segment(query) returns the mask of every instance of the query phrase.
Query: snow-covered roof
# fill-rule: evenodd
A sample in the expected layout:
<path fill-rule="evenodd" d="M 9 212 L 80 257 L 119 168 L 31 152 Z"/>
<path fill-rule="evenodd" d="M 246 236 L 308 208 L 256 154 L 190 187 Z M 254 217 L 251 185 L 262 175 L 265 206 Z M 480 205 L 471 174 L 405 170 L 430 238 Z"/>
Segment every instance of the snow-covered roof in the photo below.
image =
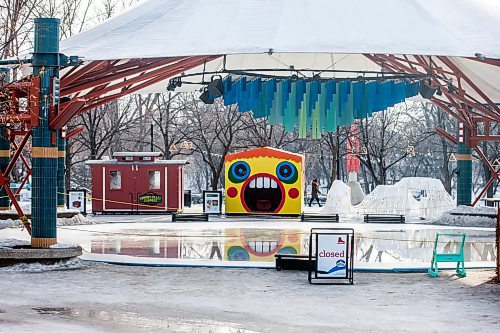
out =
<path fill-rule="evenodd" d="M 141 161 L 139 165 L 183 165 L 188 164 L 190 163 L 186 160 L 158 160 L 150 162 L 145 162 Z M 137 162 L 130 161 L 130 162 L 117 161 L 116 159 L 112 159 L 110 160 L 89 160 L 85 162 L 85 164 L 92 165 L 113 165 L 117 164 L 121 165 L 132 164 L 137 164 Z"/>
<path fill-rule="evenodd" d="M 500 58 L 500 3 L 495 0 L 390 0 L 377 1 L 367 0 L 146 0 L 125 12 L 62 42 L 61 52 L 68 55 L 77 55 L 89 60 L 162 57 L 191 55 L 254 54 L 271 52 L 284 53 L 294 52 L 305 53 L 377 53 L 464 56 L 473 57 L 478 53 L 490 58 Z"/>
<path fill-rule="evenodd" d="M 162 153 L 158 152 L 116 152 L 112 154 L 114 158 L 115 157 L 158 157 L 162 156 Z"/>

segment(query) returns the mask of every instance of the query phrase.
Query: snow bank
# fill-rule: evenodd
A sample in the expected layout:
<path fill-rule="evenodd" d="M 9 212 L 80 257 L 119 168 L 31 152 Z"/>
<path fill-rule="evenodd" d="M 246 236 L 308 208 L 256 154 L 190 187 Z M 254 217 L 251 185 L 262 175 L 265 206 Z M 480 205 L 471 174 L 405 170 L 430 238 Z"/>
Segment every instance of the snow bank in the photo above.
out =
<path fill-rule="evenodd" d="M 73 258 L 65 261 L 61 261 L 51 265 L 47 265 L 38 263 L 26 263 L 20 264 L 4 267 L 0 267 L 0 272 L 11 272 L 34 273 L 38 273 L 50 271 L 73 270 L 87 267 L 93 264 L 88 262 L 83 261 L 77 258 Z"/>
<path fill-rule="evenodd" d="M 484 216 L 485 215 L 496 215 L 496 208 L 492 207 L 479 207 L 459 206 L 454 209 L 444 213 L 441 217 L 434 220 L 430 222 L 430 224 L 441 225 L 454 226 L 473 227 L 496 228 L 496 218 Z M 463 214 L 461 215 L 455 215 L 457 214 Z"/>
<path fill-rule="evenodd" d="M 327 214 L 350 214 L 352 210 L 351 199 L 351 188 L 339 180 L 335 180 L 329 190 L 325 204 L 322 213 Z"/>
<path fill-rule="evenodd" d="M 15 239 L 0 239 L 0 248 L 12 248 L 16 246 L 29 246 L 31 242 Z"/>
<path fill-rule="evenodd" d="M 79 214 L 69 218 L 57 218 L 57 225 L 60 226 L 84 225 L 89 225 L 102 223 L 106 223 L 106 221 L 98 221 L 91 218 L 90 217 L 86 217 L 80 214 Z M 9 219 L 5 220 L 0 220 L 0 229 L 15 227 L 21 227 L 22 225 L 21 220 L 16 220 Z"/>
<path fill-rule="evenodd" d="M 22 224 L 20 220 L 16 220 L 8 219 L 6 220 L 0 220 L 0 229 L 10 228 L 15 227 L 20 227 Z"/>

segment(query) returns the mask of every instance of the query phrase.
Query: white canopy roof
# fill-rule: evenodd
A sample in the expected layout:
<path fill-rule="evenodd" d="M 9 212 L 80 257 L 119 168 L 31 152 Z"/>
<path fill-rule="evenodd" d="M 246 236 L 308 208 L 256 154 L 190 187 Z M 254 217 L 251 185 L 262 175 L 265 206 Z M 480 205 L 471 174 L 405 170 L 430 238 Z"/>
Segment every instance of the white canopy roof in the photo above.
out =
<path fill-rule="evenodd" d="M 61 52 L 68 55 L 77 55 L 87 60 L 99 60 L 199 55 L 232 54 L 253 54 L 266 53 L 270 50 L 276 53 L 341 53 L 345 54 L 377 53 L 464 56 L 473 57 L 477 54 L 496 59 L 500 59 L 500 2 L 495 0 L 274 0 L 147 0 L 125 12 L 62 42 Z"/>

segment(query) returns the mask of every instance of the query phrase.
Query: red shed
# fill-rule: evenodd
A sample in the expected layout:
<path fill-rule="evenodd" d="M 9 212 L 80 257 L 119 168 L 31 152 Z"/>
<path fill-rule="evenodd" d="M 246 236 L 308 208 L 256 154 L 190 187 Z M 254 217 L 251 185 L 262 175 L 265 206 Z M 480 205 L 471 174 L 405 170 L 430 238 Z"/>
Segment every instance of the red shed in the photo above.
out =
<path fill-rule="evenodd" d="M 114 160 L 93 160 L 85 162 L 91 166 L 92 178 L 92 213 L 150 213 L 181 212 L 184 207 L 184 185 L 183 168 L 187 162 L 183 160 L 158 160 L 162 153 L 150 152 L 118 152 L 113 154 Z"/>

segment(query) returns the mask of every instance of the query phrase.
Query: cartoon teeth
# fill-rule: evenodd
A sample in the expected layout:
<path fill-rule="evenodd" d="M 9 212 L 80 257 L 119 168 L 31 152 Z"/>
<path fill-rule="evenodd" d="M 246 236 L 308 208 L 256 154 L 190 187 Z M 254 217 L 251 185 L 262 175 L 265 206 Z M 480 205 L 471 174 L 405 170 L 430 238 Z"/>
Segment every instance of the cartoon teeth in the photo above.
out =
<path fill-rule="evenodd" d="M 278 246 L 278 242 L 274 241 L 250 241 L 249 243 L 248 241 L 248 246 L 254 251 L 257 253 L 265 253 L 274 251 Z"/>
<path fill-rule="evenodd" d="M 257 177 L 251 180 L 248 186 L 251 188 L 277 188 L 278 186 L 277 182 L 273 179 L 269 177 L 263 176 L 261 177 Z"/>

